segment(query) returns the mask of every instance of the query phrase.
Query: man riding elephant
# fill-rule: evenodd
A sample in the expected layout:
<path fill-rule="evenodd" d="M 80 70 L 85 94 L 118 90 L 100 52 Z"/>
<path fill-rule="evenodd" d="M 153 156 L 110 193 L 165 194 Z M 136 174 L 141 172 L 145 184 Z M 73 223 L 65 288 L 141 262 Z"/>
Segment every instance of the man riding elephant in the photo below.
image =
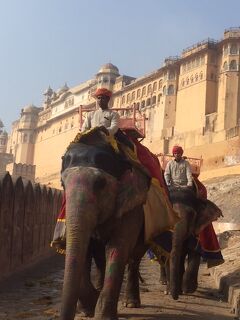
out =
<path fill-rule="evenodd" d="M 174 146 L 172 150 L 172 153 L 174 157 L 174 159 L 168 162 L 164 172 L 164 176 L 167 186 L 170 188 L 192 187 L 193 185 L 193 179 L 191 170 L 191 166 L 187 160 L 183 158 L 183 150 L 181 146 Z"/>
<path fill-rule="evenodd" d="M 111 110 L 108 106 L 112 93 L 112 92 L 105 88 L 100 88 L 96 90 L 94 97 L 96 98 L 98 109 L 95 111 L 89 112 L 86 117 L 81 129 L 82 132 L 90 129 L 95 127 L 99 127 L 102 130 L 107 134 L 113 135 L 118 131 L 119 127 L 120 118 L 119 114 L 115 111 Z"/>

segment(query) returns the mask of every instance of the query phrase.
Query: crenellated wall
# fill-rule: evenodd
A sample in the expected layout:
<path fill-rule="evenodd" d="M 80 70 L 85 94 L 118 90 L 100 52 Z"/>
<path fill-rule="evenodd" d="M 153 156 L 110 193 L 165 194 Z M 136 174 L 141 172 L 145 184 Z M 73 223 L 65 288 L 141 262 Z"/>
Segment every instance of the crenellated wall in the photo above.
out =
<path fill-rule="evenodd" d="M 14 180 L 7 172 L 5 175 L 0 176 L 0 279 L 13 273 L 32 263 L 36 262 L 54 252 L 50 247 L 50 242 L 52 238 L 57 216 L 61 205 L 62 197 L 62 193 L 60 190 L 48 188 L 46 186 L 38 184 L 33 184 L 29 181 L 24 180 L 20 177 Z"/>

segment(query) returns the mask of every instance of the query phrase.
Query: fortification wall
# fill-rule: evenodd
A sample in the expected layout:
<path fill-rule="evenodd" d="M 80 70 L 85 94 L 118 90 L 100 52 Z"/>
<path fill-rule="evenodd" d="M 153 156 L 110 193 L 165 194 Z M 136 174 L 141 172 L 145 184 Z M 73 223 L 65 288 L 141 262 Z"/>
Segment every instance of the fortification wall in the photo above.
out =
<path fill-rule="evenodd" d="M 50 242 L 52 238 L 57 216 L 61 205 L 62 198 L 62 194 L 60 190 L 48 188 L 44 185 L 34 184 L 27 180 L 23 181 L 21 177 L 14 179 L 7 173 L 4 175 L 0 176 L 0 279 L 9 275 L 55 252 L 50 247 Z"/>

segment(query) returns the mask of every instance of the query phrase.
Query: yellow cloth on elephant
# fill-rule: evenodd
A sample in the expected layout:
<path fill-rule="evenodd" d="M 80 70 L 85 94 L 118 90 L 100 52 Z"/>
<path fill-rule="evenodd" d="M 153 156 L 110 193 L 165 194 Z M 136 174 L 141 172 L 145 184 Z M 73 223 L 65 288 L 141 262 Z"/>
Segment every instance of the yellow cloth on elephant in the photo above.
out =
<path fill-rule="evenodd" d="M 178 215 L 169 204 L 168 200 L 163 189 L 156 178 L 152 178 L 151 183 L 147 196 L 147 200 L 143 207 L 144 207 L 145 225 L 145 242 L 149 241 L 159 234 L 164 231 L 173 229 L 174 225 L 179 221 Z"/>

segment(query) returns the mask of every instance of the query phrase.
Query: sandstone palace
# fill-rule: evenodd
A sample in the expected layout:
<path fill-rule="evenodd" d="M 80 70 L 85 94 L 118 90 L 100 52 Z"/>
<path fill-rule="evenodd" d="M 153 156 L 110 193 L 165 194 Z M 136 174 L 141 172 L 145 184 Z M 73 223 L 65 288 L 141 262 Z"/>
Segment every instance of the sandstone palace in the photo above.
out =
<path fill-rule="evenodd" d="M 1 144 L 6 146 L 5 150 L 1 150 L 1 154 L 5 153 L 6 162 L 13 162 L 6 167 L 13 174 L 19 172 L 24 176 L 34 177 L 41 182 L 50 182 L 59 177 L 61 158 L 69 142 L 73 140 L 80 127 L 78 110 L 80 105 L 87 109 L 95 106 L 95 101 L 92 95 L 98 87 L 106 87 L 112 91 L 111 107 L 130 109 L 133 105 L 138 115 L 145 116 L 145 138 L 143 142 L 154 153 L 169 153 L 174 143 L 182 145 L 187 156 L 204 158 L 203 169 L 234 164 L 240 162 L 239 126 L 240 122 L 240 81 L 239 76 L 240 28 L 232 28 L 224 31 L 223 39 L 217 41 L 208 39 L 183 50 L 181 56 L 168 57 L 160 68 L 139 78 L 121 75 L 117 67 L 110 63 L 105 64 L 100 68 L 95 77 L 75 87 L 69 88 L 66 84 L 55 92 L 50 86 L 44 93 L 44 100 L 43 105 L 39 107 L 32 105 L 24 107 L 21 111 L 20 118 L 13 123 L 11 132 L 7 140 L 5 131 L 0 131 Z M 125 111 L 120 116 L 125 117 Z"/>

